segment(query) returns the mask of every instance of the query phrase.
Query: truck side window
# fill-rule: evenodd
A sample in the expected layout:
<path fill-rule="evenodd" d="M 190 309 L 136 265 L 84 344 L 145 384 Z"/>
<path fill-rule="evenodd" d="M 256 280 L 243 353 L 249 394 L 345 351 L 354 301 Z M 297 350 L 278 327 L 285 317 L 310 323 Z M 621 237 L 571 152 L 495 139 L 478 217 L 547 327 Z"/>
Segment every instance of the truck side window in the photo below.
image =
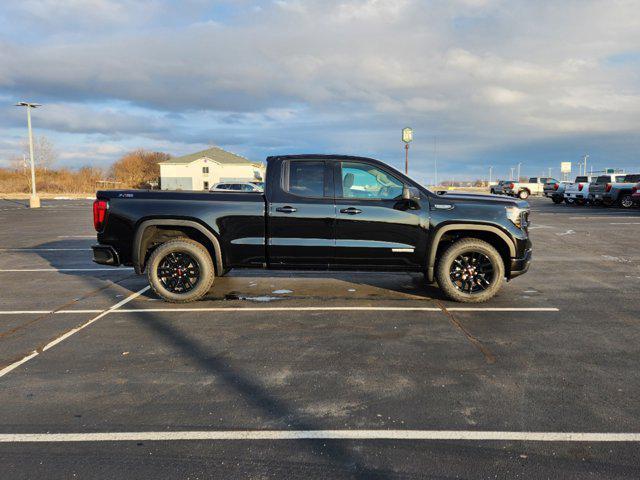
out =
<path fill-rule="evenodd" d="M 321 161 L 290 161 L 288 164 L 288 173 L 285 174 L 284 183 L 284 190 L 295 195 L 307 197 L 324 197 L 325 162 Z"/>
<path fill-rule="evenodd" d="M 358 162 L 342 162 L 341 165 L 342 194 L 343 198 L 384 199 L 395 199 L 402 195 L 403 183 L 380 169 L 369 164 Z"/>

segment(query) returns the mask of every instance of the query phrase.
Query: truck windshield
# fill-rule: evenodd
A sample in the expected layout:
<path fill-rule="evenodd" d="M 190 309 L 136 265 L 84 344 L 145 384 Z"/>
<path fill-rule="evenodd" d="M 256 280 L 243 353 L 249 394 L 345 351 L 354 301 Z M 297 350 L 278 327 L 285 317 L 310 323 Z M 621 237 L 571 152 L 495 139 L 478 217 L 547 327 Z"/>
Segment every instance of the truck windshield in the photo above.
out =
<path fill-rule="evenodd" d="M 575 183 L 585 182 L 588 182 L 588 177 L 586 176 L 578 176 L 577 178 L 576 176 Z"/>

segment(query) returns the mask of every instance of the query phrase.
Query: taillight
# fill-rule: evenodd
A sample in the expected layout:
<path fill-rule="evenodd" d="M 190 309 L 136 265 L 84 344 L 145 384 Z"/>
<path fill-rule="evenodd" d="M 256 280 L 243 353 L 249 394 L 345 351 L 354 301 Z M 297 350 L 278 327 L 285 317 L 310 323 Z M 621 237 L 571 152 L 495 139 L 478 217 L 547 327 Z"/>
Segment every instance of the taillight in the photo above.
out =
<path fill-rule="evenodd" d="M 635 194 L 638 190 L 638 186 L 633 186 L 632 189 L 632 193 Z"/>
<path fill-rule="evenodd" d="M 559 184 L 557 183 L 555 183 L 553 187 L 553 189 L 557 191 L 559 187 Z"/>
<path fill-rule="evenodd" d="M 605 192 L 610 192 L 611 188 L 612 188 L 612 184 L 611 183 L 607 183 L 605 187 Z"/>
<path fill-rule="evenodd" d="M 93 204 L 93 217 L 95 231 L 101 232 L 106 217 L 106 213 L 108 209 L 108 202 L 104 200 L 96 199 Z"/>
<path fill-rule="evenodd" d="M 579 183 L 578 188 L 579 191 L 582 191 L 583 190 L 583 186 L 585 186 L 581 183 Z"/>
<path fill-rule="evenodd" d="M 514 183 L 510 183 L 509 186 L 510 189 L 514 189 L 515 185 Z"/>

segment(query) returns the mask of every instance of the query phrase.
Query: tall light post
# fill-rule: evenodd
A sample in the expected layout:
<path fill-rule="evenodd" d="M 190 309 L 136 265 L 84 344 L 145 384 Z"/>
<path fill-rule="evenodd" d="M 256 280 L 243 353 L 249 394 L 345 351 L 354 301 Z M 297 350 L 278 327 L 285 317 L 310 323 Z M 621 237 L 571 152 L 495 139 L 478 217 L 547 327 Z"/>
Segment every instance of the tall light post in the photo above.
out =
<path fill-rule="evenodd" d="M 514 169 L 514 167 L 510 167 L 510 180 L 513 180 L 514 172 L 515 167 Z"/>
<path fill-rule="evenodd" d="M 32 192 L 29 203 L 30 208 L 40 208 L 40 200 L 37 194 L 36 187 L 34 158 L 33 139 L 31 121 L 31 109 L 41 106 L 41 104 L 26 102 L 20 102 L 14 105 L 26 107 L 27 111 L 27 119 L 28 133 L 29 147 L 31 171 L 31 176 Z"/>
<path fill-rule="evenodd" d="M 408 165 L 409 159 L 408 161 L 409 144 L 413 138 L 413 132 L 411 127 L 405 127 L 402 131 L 402 140 L 405 144 L 405 174 L 408 175 Z"/>
<path fill-rule="evenodd" d="M 491 165 L 489 168 L 489 185 L 491 185 L 492 181 L 492 172 L 493 168 Z"/>
<path fill-rule="evenodd" d="M 519 162 L 517 166 L 517 177 L 516 181 L 520 183 L 521 169 L 522 162 Z"/>
<path fill-rule="evenodd" d="M 587 161 L 589 157 L 588 153 L 583 156 L 584 172 L 585 177 L 587 174 Z"/>

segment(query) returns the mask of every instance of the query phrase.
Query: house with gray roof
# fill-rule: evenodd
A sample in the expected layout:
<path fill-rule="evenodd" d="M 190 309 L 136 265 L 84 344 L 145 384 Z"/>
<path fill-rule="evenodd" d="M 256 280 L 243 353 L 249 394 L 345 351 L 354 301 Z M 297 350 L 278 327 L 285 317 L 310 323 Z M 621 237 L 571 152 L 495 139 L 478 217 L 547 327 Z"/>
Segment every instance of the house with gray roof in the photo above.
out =
<path fill-rule="evenodd" d="M 212 147 L 202 151 L 174 158 L 160 163 L 161 189 L 166 190 L 207 190 L 216 183 L 225 182 L 262 182 L 264 178 L 265 168 L 262 163 L 254 162 L 239 155 L 229 152 L 217 147 Z"/>

